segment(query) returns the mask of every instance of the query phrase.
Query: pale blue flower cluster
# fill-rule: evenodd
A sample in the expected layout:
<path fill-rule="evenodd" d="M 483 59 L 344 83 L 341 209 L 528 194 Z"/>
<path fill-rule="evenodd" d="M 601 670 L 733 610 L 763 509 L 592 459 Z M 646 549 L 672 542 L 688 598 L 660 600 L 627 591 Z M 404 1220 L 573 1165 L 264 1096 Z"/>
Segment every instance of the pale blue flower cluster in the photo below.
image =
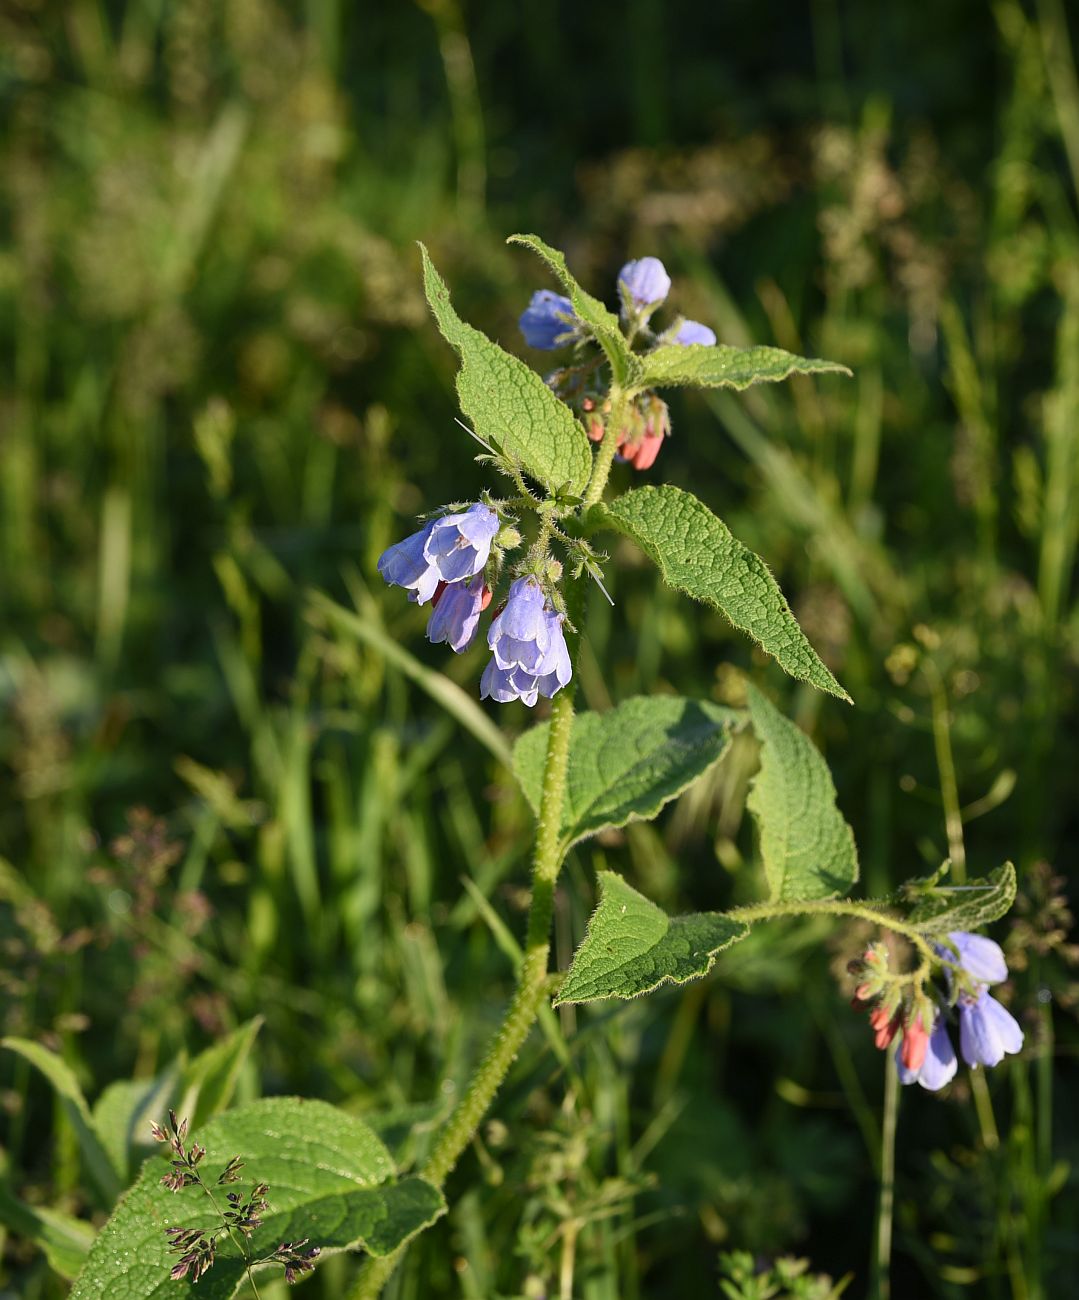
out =
<path fill-rule="evenodd" d="M 518 323 L 527 344 L 539 350 L 555 350 L 577 340 L 583 333 L 570 298 L 548 290 L 535 291 Z M 642 322 L 664 302 L 671 288 L 671 279 L 659 258 L 649 256 L 628 262 L 621 268 L 617 281 L 624 314 Z M 716 334 L 707 326 L 693 320 L 684 320 L 659 340 L 687 346 L 694 344 L 716 345 Z"/>
<path fill-rule="evenodd" d="M 488 634 L 488 645 L 494 654 L 481 679 L 481 698 L 492 698 L 503 703 L 518 699 L 531 708 L 540 694 L 549 699 L 571 680 L 572 668 L 563 630 L 564 616 L 553 609 L 535 577 L 522 577 L 512 583 L 505 607 L 492 621 Z"/>
<path fill-rule="evenodd" d="M 378 571 L 388 584 L 403 587 L 416 604 L 434 603 L 426 634 L 433 643 L 445 642 L 459 654 L 473 643 L 481 614 L 491 595 L 482 575 L 500 524 L 496 511 L 479 502 L 467 510 L 430 521 L 422 529 L 387 549 L 378 560 Z M 572 666 L 563 630 L 564 616 L 554 608 L 535 576 L 525 576 L 513 581 L 504 608 L 493 618 L 487 639 L 493 655 L 481 678 L 481 696 L 503 703 L 518 700 L 532 708 L 540 695 L 551 699 L 572 678 Z"/>
<path fill-rule="evenodd" d="M 955 950 L 939 944 L 936 951 L 949 963 L 957 963 L 961 976 L 949 969 L 948 978 L 953 989 L 960 985 L 957 998 L 960 1051 L 968 1066 L 995 1066 L 1008 1054 L 1020 1052 L 1024 1039 L 1023 1031 L 1011 1013 L 990 995 L 989 986 L 1004 981 L 1009 975 L 1003 951 L 994 941 L 973 933 L 957 931 L 947 935 Z M 916 1082 L 928 1090 L 937 1091 L 956 1075 L 958 1061 L 943 1012 L 938 1010 L 923 1063 L 915 1070 L 905 1068 L 898 1050 L 895 1059 L 901 1081 L 905 1084 Z"/>
<path fill-rule="evenodd" d="M 426 634 L 434 642 L 447 642 L 455 652 L 461 653 L 470 645 L 475 635 L 480 613 L 489 598 L 481 573 L 489 559 L 492 543 L 499 527 L 498 513 L 484 503 L 476 503 L 467 510 L 431 520 L 420 530 L 387 549 L 378 560 L 378 571 L 386 582 L 408 590 L 410 598 L 421 606 L 433 599 L 435 603 Z"/>

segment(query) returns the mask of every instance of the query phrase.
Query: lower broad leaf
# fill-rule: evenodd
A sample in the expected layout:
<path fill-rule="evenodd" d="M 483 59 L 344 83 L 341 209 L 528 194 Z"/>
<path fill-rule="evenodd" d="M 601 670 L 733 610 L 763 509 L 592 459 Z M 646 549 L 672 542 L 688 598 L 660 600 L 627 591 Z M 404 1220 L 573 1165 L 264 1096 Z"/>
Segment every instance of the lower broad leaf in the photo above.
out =
<path fill-rule="evenodd" d="M 737 714 L 713 703 L 672 696 L 632 697 L 605 713 L 587 712 L 574 717 L 560 835 L 563 849 L 604 829 L 654 817 L 665 804 L 679 795 L 724 755 Z M 513 769 L 534 811 L 539 812 L 549 723 L 541 723 L 520 737 L 513 749 Z"/>
<path fill-rule="evenodd" d="M 837 806 L 835 788 L 826 762 L 807 735 L 773 706 L 750 682 L 746 686 L 751 723 L 761 745 L 761 765 L 747 802 L 759 829 L 760 850 L 772 900 L 792 901 L 826 898 L 847 893 L 858 878 L 859 868 L 853 832 Z"/>
<path fill-rule="evenodd" d="M 387 1255 L 440 1216 L 446 1208 L 440 1190 L 416 1176 L 397 1180 L 392 1160 L 382 1142 L 364 1122 L 324 1102 L 295 1098 L 271 1098 L 221 1114 L 190 1136 L 208 1151 L 199 1168 L 210 1185 L 231 1158 L 238 1155 L 245 1163 L 235 1190 L 243 1192 L 255 1181 L 268 1183 L 270 1208 L 248 1243 L 253 1257 L 270 1254 L 281 1242 L 307 1239 L 325 1255 L 362 1247 L 375 1256 Z M 177 1257 L 169 1251 L 164 1229 L 177 1225 L 215 1233 L 221 1221 L 201 1187 L 188 1187 L 173 1193 L 160 1184 L 168 1163 L 157 1155 L 146 1162 L 136 1184 L 126 1193 L 100 1232 L 71 1294 L 72 1299 L 146 1300 L 172 1293 L 177 1287 L 168 1277 Z M 221 1231 L 216 1262 L 198 1284 L 200 1300 L 229 1300 L 244 1283 L 244 1264 L 228 1235 Z"/>
<path fill-rule="evenodd" d="M 556 998 L 554 1004 L 587 1002 L 610 998 L 627 999 L 645 994 L 665 983 L 685 983 L 708 974 L 718 953 L 749 935 L 749 925 L 720 913 L 693 914 L 672 919 L 615 873 L 600 872 L 600 900 Z"/>

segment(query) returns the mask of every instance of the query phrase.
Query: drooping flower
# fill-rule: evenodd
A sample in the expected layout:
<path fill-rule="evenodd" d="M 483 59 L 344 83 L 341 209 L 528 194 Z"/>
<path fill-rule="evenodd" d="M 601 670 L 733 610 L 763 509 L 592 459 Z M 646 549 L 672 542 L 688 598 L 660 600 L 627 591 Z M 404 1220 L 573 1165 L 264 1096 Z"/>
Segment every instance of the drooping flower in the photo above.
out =
<path fill-rule="evenodd" d="M 538 692 L 546 698 L 553 698 L 559 689 L 568 684 L 572 676 L 572 665 L 563 629 L 564 616 L 551 609 L 547 609 L 545 613 L 549 634 L 549 645 L 537 669 L 537 680 Z"/>
<path fill-rule="evenodd" d="M 999 944 L 984 936 L 969 932 L 957 931 L 948 933 L 947 938 L 954 944 L 958 954 L 958 962 L 962 969 L 980 984 L 989 985 L 1002 982 L 1009 976 L 1003 951 Z M 941 943 L 937 948 L 938 953 L 950 961 L 955 961 L 955 952 Z"/>
<path fill-rule="evenodd" d="M 622 267 L 618 277 L 619 284 L 636 308 L 656 307 L 664 301 L 671 288 L 671 280 L 659 258 L 650 256 L 629 262 Z"/>
<path fill-rule="evenodd" d="M 395 585 L 408 589 L 414 596 L 417 604 L 422 605 L 432 598 L 440 578 L 438 569 L 427 556 L 426 549 L 427 543 L 438 521 L 432 519 L 421 529 L 388 548 L 380 557 L 377 563 L 378 572 L 389 585 Z"/>
<path fill-rule="evenodd" d="M 687 319 L 683 321 L 673 336 L 673 342 L 683 346 L 695 344 L 702 344 L 710 346 L 715 346 L 717 339 L 714 331 L 709 327 L 699 322 Z"/>
<path fill-rule="evenodd" d="M 902 1055 L 905 1042 L 896 1049 L 896 1064 L 900 1080 L 904 1085 L 917 1082 L 927 1090 L 936 1091 L 946 1085 L 956 1074 L 958 1062 L 943 1014 L 938 1012 L 921 1060 L 916 1067 L 907 1065 Z"/>
<path fill-rule="evenodd" d="M 447 583 L 456 583 L 477 573 L 486 565 L 494 537 L 499 527 L 499 518 L 495 511 L 483 503 L 476 503 L 465 512 L 448 515 L 434 521 L 423 547 L 424 557 L 437 569 L 438 577 Z"/>
<path fill-rule="evenodd" d="M 513 582 L 505 607 L 492 621 L 488 634 L 488 644 L 494 654 L 481 679 L 481 698 L 491 698 L 503 703 L 518 699 L 531 708 L 541 694 L 549 699 L 571 679 L 572 668 L 562 626 L 563 616 L 550 607 L 536 577 L 526 576 Z"/>
<path fill-rule="evenodd" d="M 488 634 L 488 642 L 498 668 L 504 670 L 519 668 L 534 676 L 550 643 L 550 626 L 545 616 L 545 596 L 536 577 L 526 576 L 513 581 L 504 608 L 492 621 Z"/>
<path fill-rule="evenodd" d="M 1008 1054 L 1019 1053 L 1025 1037 L 1019 1024 L 1007 1009 L 994 999 L 983 984 L 976 995 L 961 993 L 959 999 L 960 1037 L 960 1049 L 966 1063 L 971 1066 L 995 1066 Z"/>
<path fill-rule="evenodd" d="M 432 643 L 447 642 L 455 653 L 461 653 L 469 647 L 475 637 L 480 615 L 490 601 L 492 594 L 480 577 L 471 580 L 444 585 L 442 591 L 434 596 L 434 607 L 427 628 L 427 635 Z"/>
<path fill-rule="evenodd" d="M 571 341 L 576 329 L 576 316 L 569 298 L 549 290 L 539 290 L 534 292 L 528 306 L 519 319 L 519 327 L 528 345 L 539 350 L 554 350 Z"/>

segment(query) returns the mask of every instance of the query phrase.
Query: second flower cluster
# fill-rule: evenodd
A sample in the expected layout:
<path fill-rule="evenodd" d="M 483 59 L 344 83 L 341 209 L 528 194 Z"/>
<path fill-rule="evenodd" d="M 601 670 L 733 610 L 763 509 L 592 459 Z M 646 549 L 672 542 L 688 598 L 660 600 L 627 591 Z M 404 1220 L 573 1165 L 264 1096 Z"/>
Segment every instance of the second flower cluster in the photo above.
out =
<path fill-rule="evenodd" d="M 497 511 L 479 501 L 466 510 L 431 519 L 423 528 L 388 548 L 378 560 L 378 571 L 386 582 L 408 590 L 409 599 L 420 605 L 433 603 L 426 634 L 433 643 L 445 642 L 458 654 L 470 647 L 477 633 L 481 613 L 489 606 L 492 594 L 484 576 L 501 523 Z M 525 574 L 512 581 L 506 600 L 493 617 L 486 641 L 493 654 L 482 676 L 480 695 L 504 703 L 519 699 L 531 708 L 541 695 L 549 699 L 572 679 L 572 667 L 564 632 L 564 615 L 555 609 L 536 575 Z"/>

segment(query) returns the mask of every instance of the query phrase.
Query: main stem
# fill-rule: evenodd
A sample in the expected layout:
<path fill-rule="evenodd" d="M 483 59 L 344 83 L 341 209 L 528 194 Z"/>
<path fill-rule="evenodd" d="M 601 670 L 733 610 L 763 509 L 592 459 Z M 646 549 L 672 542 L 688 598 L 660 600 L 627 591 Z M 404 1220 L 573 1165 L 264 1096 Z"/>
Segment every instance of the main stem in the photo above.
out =
<path fill-rule="evenodd" d="M 561 862 L 559 830 L 565 795 L 570 739 L 574 714 L 572 688 L 568 685 L 553 699 L 533 866 L 533 883 L 525 949 L 516 991 L 503 1023 L 490 1043 L 482 1062 L 419 1173 L 422 1177 L 441 1187 L 472 1138 L 535 1021 L 546 992 L 555 884 Z M 383 1258 L 370 1261 L 348 1300 L 374 1300 L 393 1273 L 404 1252 L 403 1247 Z"/>
<path fill-rule="evenodd" d="M 548 969 L 555 886 L 561 862 L 560 827 L 565 796 L 573 710 L 573 681 L 554 697 L 549 731 L 532 872 L 532 890 L 524 955 L 515 993 L 503 1023 L 489 1045 L 481 1063 L 419 1174 L 437 1186 L 442 1185 L 472 1138 L 537 1017 L 542 1002 L 548 993 Z M 624 419 L 626 396 L 620 388 L 612 385 L 610 414 L 584 497 L 583 509 L 588 509 L 601 499 L 618 445 L 618 434 Z M 396 1269 L 406 1247 L 400 1247 L 389 1255 L 369 1262 L 347 1300 L 375 1300 Z"/>

